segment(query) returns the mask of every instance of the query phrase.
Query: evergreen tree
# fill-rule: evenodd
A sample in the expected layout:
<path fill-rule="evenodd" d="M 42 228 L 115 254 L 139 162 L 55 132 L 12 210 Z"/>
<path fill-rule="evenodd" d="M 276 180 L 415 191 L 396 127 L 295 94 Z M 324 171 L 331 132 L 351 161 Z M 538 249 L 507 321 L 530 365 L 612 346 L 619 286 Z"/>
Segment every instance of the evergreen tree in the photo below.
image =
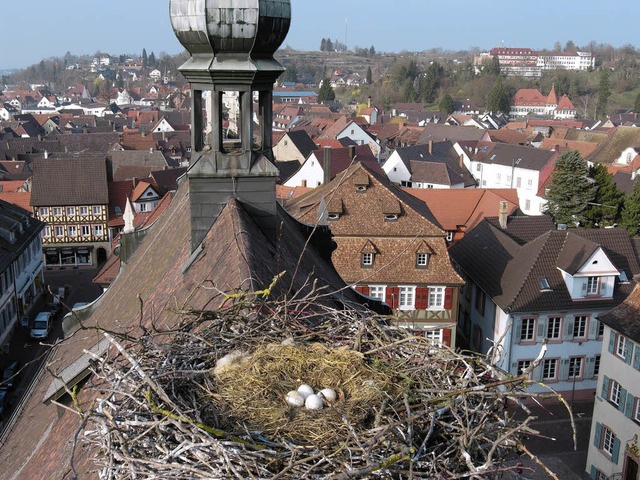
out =
<path fill-rule="evenodd" d="M 634 103 L 634 107 L 633 112 L 636 113 L 640 113 L 640 92 L 636 97 Z"/>
<path fill-rule="evenodd" d="M 334 49 L 333 43 L 330 38 L 327 38 L 326 40 L 325 47 L 325 51 L 332 52 Z"/>
<path fill-rule="evenodd" d="M 367 85 L 371 85 L 373 83 L 372 74 L 372 70 L 370 66 L 367 68 L 366 75 L 366 83 Z"/>
<path fill-rule="evenodd" d="M 157 63 L 156 60 L 156 58 L 154 52 L 151 52 L 151 53 L 148 58 L 148 64 L 151 68 L 155 68 Z"/>
<path fill-rule="evenodd" d="M 416 93 L 416 89 L 414 86 L 414 82 L 408 79 L 404 82 L 403 93 L 403 101 L 407 103 L 413 103 L 417 101 Z"/>
<path fill-rule="evenodd" d="M 326 52 L 326 39 L 324 38 L 322 38 L 320 47 L 320 51 L 324 52 L 325 50 Z"/>
<path fill-rule="evenodd" d="M 585 212 L 595 195 L 595 186 L 588 177 L 588 168 L 586 162 L 577 151 L 568 151 L 560 156 L 556 162 L 554 171 L 546 194 L 548 211 L 556 223 L 571 226 L 584 223 L 585 219 Z"/>
<path fill-rule="evenodd" d="M 607 70 L 603 69 L 600 75 L 600 80 L 598 90 L 598 96 L 596 113 L 596 117 L 599 119 L 606 117 L 607 111 L 608 101 L 611 94 L 611 88 L 609 74 Z"/>
<path fill-rule="evenodd" d="M 373 45 L 372 45 L 369 50 L 369 56 L 371 56 L 371 57 L 375 56 L 376 52 L 376 51 Z"/>
<path fill-rule="evenodd" d="M 496 113 L 501 112 L 508 114 L 510 110 L 510 104 L 509 95 L 503 84 L 502 80 L 499 76 L 496 80 L 487 100 L 487 106 L 490 111 Z"/>
<path fill-rule="evenodd" d="M 440 112 L 441 112 L 448 115 L 454 112 L 454 102 L 452 98 L 449 94 L 445 94 L 442 98 L 439 103 L 439 108 Z"/>
<path fill-rule="evenodd" d="M 148 61 L 148 57 L 147 52 L 145 48 L 143 48 L 142 55 L 142 65 L 143 67 L 147 67 Z"/>
<path fill-rule="evenodd" d="M 596 188 L 594 199 L 585 212 L 586 222 L 586 226 L 602 228 L 608 226 L 612 226 L 620 221 L 620 216 L 624 201 L 624 193 L 620 191 L 613 181 L 613 177 L 602 164 L 596 164 L 589 170 L 589 175 L 594 181 Z"/>
<path fill-rule="evenodd" d="M 335 92 L 331 86 L 329 78 L 324 78 L 318 93 L 318 103 L 322 103 L 326 101 L 331 101 L 335 100 Z"/>
<path fill-rule="evenodd" d="M 624 227 L 631 236 L 636 236 L 640 234 L 640 183 L 636 182 L 635 181 L 632 194 L 626 197 L 621 216 L 621 226 Z"/>

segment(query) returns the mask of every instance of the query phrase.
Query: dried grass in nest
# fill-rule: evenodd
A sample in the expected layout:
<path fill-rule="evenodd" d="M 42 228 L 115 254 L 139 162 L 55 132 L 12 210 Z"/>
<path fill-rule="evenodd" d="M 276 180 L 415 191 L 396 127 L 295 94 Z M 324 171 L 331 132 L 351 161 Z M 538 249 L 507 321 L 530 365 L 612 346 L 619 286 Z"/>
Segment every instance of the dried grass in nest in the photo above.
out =
<path fill-rule="evenodd" d="M 436 347 L 402 329 L 389 326 L 387 320 L 348 308 L 337 310 L 323 305 L 315 296 L 295 300 L 258 302 L 235 296 L 235 303 L 215 311 L 182 311 L 183 319 L 175 330 L 149 332 L 138 338 L 108 336 L 114 348 L 104 357 L 94 356 L 95 407 L 82 413 L 82 442 L 97 452 L 96 465 L 102 479 L 319 479 L 482 479 L 509 471 L 504 461 L 514 454 L 524 435 L 536 434 L 529 426 L 534 417 L 519 420 L 503 406 L 506 399 L 520 398 L 529 384 L 526 374 L 513 378 L 481 357 Z M 283 396 L 301 383 L 336 389 L 342 396 L 335 409 L 312 412 L 288 409 Z M 247 351 L 251 359 L 217 377 L 212 374 L 218 360 L 233 351 Z M 363 388 L 371 379 L 377 388 Z M 293 345 L 275 344 L 292 338 Z"/>
<path fill-rule="evenodd" d="M 219 408 L 231 418 L 270 435 L 281 435 L 293 441 L 320 444 L 327 444 L 349 434 L 345 418 L 354 429 L 370 428 L 375 416 L 385 399 L 394 391 L 399 390 L 393 384 L 390 376 L 367 364 L 363 355 L 345 347 L 331 348 L 318 343 L 308 345 L 293 345 L 271 344 L 260 347 L 249 356 L 227 367 L 217 374 L 216 392 L 224 404 Z M 295 390 L 303 383 L 312 386 L 316 392 L 323 388 L 332 388 L 338 393 L 338 399 L 333 405 L 318 411 L 292 407 L 285 402 L 287 392 Z"/>

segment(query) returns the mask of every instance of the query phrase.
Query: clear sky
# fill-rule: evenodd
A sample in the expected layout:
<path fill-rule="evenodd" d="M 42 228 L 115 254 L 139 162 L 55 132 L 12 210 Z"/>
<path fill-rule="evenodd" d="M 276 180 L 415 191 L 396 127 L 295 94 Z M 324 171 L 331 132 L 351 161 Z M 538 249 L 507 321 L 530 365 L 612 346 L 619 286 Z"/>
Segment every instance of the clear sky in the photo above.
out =
<path fill-rule="evenodd" d="M 485 50 L 496 46 L 529 47 L 534 49 L 551 48 L 557 40 L 563 44 L 570 40 L 581 46 L 593 40 L 618 47 L 627 44 L 640 47 L 638 23 L 640 16 L 640 3 L 636 0 L 609 1 L 595 0 L 540 0 L 533 2 L 517 0 L 291 0 L 293 12 L 292 27 L 284 44 L 300 50 L 318 49 L 322 38 L 329 37 L 344 43 L 346 37 L 348 46 L 375 47 L 377 51 L 418 51 L 439 47 L 449 51 L 477 47 Z M 83 2 L 76 0 L 35 0 L 25 1 L 3 0 L 0 9 L 2 20 L 0 28 L 0 69 L 21 68 L 53 56 L 62 56 L 68 51 L 74 54 L 92 54 L 99 50 L 110 54 L 141 53 L 143 47 L 158 54 L 163 51 L 172 54 L 182 50 L 172 31 L 168 16 L 169 0 L 103 0 Z"/>

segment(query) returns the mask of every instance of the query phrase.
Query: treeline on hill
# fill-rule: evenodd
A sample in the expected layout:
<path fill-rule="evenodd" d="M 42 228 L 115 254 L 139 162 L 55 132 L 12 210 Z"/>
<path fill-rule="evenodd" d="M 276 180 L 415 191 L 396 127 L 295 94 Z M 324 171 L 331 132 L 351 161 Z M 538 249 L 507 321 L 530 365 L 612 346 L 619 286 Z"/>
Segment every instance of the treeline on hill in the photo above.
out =
<path fill-rule="evenodd" d="M 640 112 L 640 51 L 630 44 L 616 49 L 612 45 L 592 43 L 578 48 L 570 41 L 563 46 L 557 41 L 554 50 L 573 49 L 592 51 L 596 59 L 596 70 L 579 72 L 566 70 L 545 71 L 541 78 L 506 77 L 501 73 L 497 59 L 489 59 L 477 69 L 473 64 L 473 57 L 481 51 L 475 47 L 467 51 L 449 52 L 437 48 L 421 52 L 380 53 L 372 46 L 368 48 L 353 47 L 350 51 L 340 41 L 323 38 L 320 45 L 320 52 L 299 52 L 288 47 L 280 50 L 276 56 L 287 69 L 279 80 L 301 83 L 301 88 L 319 89 L 324 78 L 331 79 L 337 69 L 361 75 L 360 85 L 335 88 L 335 99 L 343 104 L 365 103 L 370 96 L 376 104 L 387 108 L 392 104 L 402 102 L 420 102 L 430 109 L 450 113 L 455 101 L 476 104 L 479 108 L 494 111 L 508 111 L 510 99 L 519 88 L 536 88 L 546 95 L 553 85 L 558 96 L 567 94 L 582 118 L 602 118 L 617 109 L 624 108 Z M 23 82 L 48 84 L 53 90 L 61 91 L 66 87 L 81 82 L 92 87 L 96 75 L 84 70 L 68 70 L 66 66 L 83 61 L 90 61 L 91 57 L 77 57 L 67 53 L 64 57 L 45 60 L 9 77 L 0 78 L 2 84 Z M 146 66 L 156 68 L 180 79 L 176 69 L 184 60 L 184 53 L 174 56 L 161 53 L 158 58 L 152 52 L 146 59 Z M 117 67 L 111 67 L 100 73 L 114 86 L 119 86 Z"/>

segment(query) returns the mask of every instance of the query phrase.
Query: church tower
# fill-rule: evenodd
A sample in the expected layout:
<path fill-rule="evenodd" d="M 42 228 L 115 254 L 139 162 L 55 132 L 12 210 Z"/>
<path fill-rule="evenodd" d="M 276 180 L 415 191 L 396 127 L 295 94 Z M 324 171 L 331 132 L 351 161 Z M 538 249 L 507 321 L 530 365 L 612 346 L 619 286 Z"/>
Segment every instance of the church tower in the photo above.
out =
<path fill-rule="evenodd" d="M 272 141 L 272 92 L 274 83 L 284 69 L 272 56 L 283 42 L 289 30 L 291 18 L 290 0 L 170 0 L 171 23 L 177 38 L 192 56 L 178 69 L 191 84 L 192 103 L 192 159 L 187 175 L 189 180 L 192 224 L 192 251 L 199 245 L 230 198 L 238 198 L 268 237 L 275 239 L 277 229 L 275 190 L 277 170 L 273 164 Z M 225 137 L 223 109 L 223 92 L 231 93 L 238 103 L 235 107 L 237 132 L 229 138 Z M 211 133 L 205 136 L 205 102 L 209 102 L 206 109 L 211 113 Z M 254 93 L 258 102 L 256 114 L 260 128 L 254 132 Z"/>

